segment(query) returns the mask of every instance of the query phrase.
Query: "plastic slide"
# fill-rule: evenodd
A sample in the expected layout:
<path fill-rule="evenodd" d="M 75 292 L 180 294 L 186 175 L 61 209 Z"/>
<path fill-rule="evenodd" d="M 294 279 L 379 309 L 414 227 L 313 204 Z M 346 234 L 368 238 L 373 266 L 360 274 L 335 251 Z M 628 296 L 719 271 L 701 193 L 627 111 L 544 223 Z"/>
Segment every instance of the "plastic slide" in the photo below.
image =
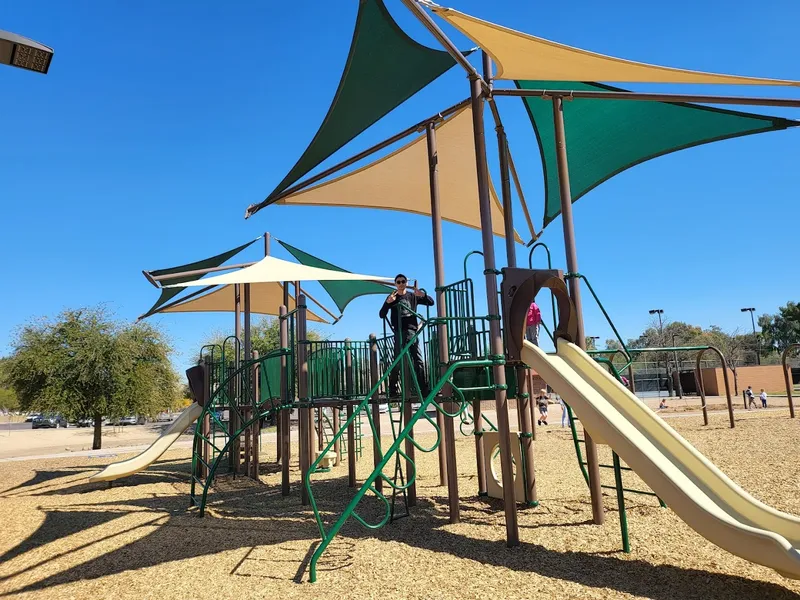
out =
<path fill-rule="evenodd" d="M 521 358 L 542 375 L 547 382 L 574 410 L 588 432 L 597 442 L 608 444 L 677 515 L 698 533 L 716 545 L 749 561 L 769 567 L 789 578 L 800 579 L 800 519 L 767 506 L 739 487 L 589 356 L 573 344 L 559 339 L 556 354 L 549 355 L 526 341 Z"/>
<path fill-rule="evenodd" d="M 194 403 L 181 412 L 177 418 L 158 439 L 157 439 L 142 453 L 129 459 L 108 465 L 105 469 L 89 478 L 90 482 L 101 481 L 110 481 L 131 475 L 145 469 L 158 459 L 202 413 L 202 408 L 198 403 Z"/>

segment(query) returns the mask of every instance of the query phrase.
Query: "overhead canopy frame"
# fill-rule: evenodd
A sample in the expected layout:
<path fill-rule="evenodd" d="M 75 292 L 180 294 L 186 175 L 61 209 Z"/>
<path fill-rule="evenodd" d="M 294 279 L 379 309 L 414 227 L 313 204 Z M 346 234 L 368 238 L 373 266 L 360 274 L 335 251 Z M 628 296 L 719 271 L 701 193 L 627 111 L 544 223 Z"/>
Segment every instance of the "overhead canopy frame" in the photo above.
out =
<path fill-rule="evenodd" d="M 358 14 L 347 61 L 331 105 L 318 131 L 296 164 L 264 201 L 248 210 L 248 216 L 275 201 L 278 195 L 347 143 L 455 65 L 455 60 L 446 52 L 429 48 L 418 43 L 408 36 L 391 17 L 382 0 L 360 0 Z"/>
<path fill-rule="evenodd" d="M 785 80 L 719 74 L 660 66 L 613 57 L 569 46 L 507 28 L 469 15 L 453 9 L 427 3 L 432 11 L 477 44 L 492 57 L 497 67 L 495 78 L 511 80 L 584 81 L 747 85 L 784 86 L 800 86 L 800 82 Z"/>
<path fill-rule="evenodd" d="M 386 294 L 393 289 L 385 284 L 370 281 L 357 280 L 353 281 L 323 281 L 319 282 L 333 300 L 340 312 L 344 313 L 345 307 L 355 298 L 366 295 L 379 294 Z M 349 272 L 339 267 L 305 252 L 283 241 L 277 241 L 302 264 L 336 271 Z"/>
<path fill-rule="evenodd" d="M 431 212 L 426 136 L 423 134 L 391 153 L 356 170 L 315 186 L 303 189 L 278 200 L 278 204 L 369 208 L 400 211 L 429 216 Z M 456 223 L 475 229 L 481 229 L 480 220 L 472 112 L 466 104 L 446 118 L 439 120 L 436 124 L 441 214 L 443 220 Z M 505 236 L 503 210 L 494 188 L 490 186 L 493 227 L 495 235 Z M 519 235 L 515 233 L 515 240 L 521 242 Z"/>
<path fill-rule="evenodd" d="M 157 311 L 157 313 L 185 313 L 218 312 L 231 313 L 235 312 L 235 293 L 233 284 L 221 287 L 202 295 L 172 304 Z M 250 313 L 272 316 L 279 316 L 284 296 L 284 288 L 282 284 L 277 282 L 251 284 L 250 293 Z M 327 324 L 330 322 L 307 308 L 307 319 L 314 322 Z M 296 306 L 294 295 L 288 294 L 289 300 L 288 310 L 293 310 Z"/>
<path fill-rule="evenodd" d="M 359 280 L 383 282 L 389 283 L 394 281 L 394 277 L 368 275 L 318 268 L 282 260 L 271 256 L 267 256 L 250 266 L 231 273 L 173 284 L 169 287 L 178 288 L 217 285 L 248 284 L 291 281 L 355 281 Z"/>
<path fill-rule="evenodd" d="M 156 313 L 158 309 L 172 300 L 183 291 L 179 288 L 164 288 L 166 285 L 185 282 L 195 279 L 193 274 L 188 275 L 184 273 L 200 270 L 215 269 L 250 246 L 263 237 L 259 236 L 258 238 L 230 250 L 208 258 L 170 268 L 142 272 L 145 276 L 154 286 L 159 287 L 154 278 L 158 278 L 162 286 L 161 293 L 158 299 L 154 304 L 140 319 Z M 177 273 L 175 277 L 169 276 Z"/>
<path fill-rule="evenodd" d="M 576 97 L 563 105 L 565 125 L 567 131 L 570 186 L 573 203 L 597 186 L 625 170 L 654 158 L 685 149 L 717 141 L 794 127 L 800 123 L 787 119 L 686 103 L 648 102 L 633 102 L 611 99 L 583 99 Z M 534 97 L 524 97 L 523 101 L 532 123 L 540 149 L 545 187 L 544 228 L 561 213 L 556 148 L 556 142 L 551 103 Z M 625 92 L 619 88 L 595 83 L 540 81 L 516 81 L 517 88 L 525 90 L 548 90 L 558 86 L 576 91 Z"/>

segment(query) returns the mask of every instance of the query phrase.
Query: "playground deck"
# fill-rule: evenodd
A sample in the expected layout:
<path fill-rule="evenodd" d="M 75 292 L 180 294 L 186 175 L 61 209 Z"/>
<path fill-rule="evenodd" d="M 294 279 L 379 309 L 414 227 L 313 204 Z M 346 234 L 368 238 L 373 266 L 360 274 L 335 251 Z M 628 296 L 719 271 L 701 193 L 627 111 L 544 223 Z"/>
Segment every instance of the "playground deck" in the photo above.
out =
<path fill-rule="evenodd" d="M 318 565 L 322 576 L 318 585 L 297 584 L 312 547 L 320 539 L 310 511 L 300 506 L 297 494 L 281 497 L 279 469 L 273 467 L 273 448 L 266 448 L 260 485 L 246 478 L 221 477 L 209 499 L 207 518 L 200 520 L 187 510 L 189 450 L 170 451 L 155 465 L 107 490 L 103 484 L 86 484 L 86 477 L 114 458 L 74 458 L 0 464 L 0 509 L 5 518 L 0 543 L 0 593 L 35 598 L 87 597 L 108 598 L 262 598 L 266 595 L 285 598 L 347 597 L 380 598 L 657 598 L 797 598 L 800 584 L 726 553 L 696 534 L 669 510 L 660 509 L 653 497 L 629 496 L 628 509 L 632 554 L 621 553 L 615 499 L 606 496 L 607 522 L 602 526 L 591 525 L 591 507 L 584 482 L 578 470 L 568 430 L 552 425 L 542 430 L 535 447 L 540 507 L 520 511 L 521 548 L 505 548 L 501 502 L 475 498 L 474 449 L 471 438 L 458 437 L 462 523 L 448 525 L 446 489 L 438 486 L 436 454 L 420 457 L 419 500 L 413 514 L 373 533 L 355 524 L 347 525 Z M 725 415 L 715 415 L 707 428 L 699 417 L 677 418 L 670 423 L 749 492 L 778 509 L 800 514 L 800 498 L 796 493 L 800 464 L 797 460 L 798 425 L 780 413 L 737 413 L 737 428 L 730 430 Z M 346 465 L 319 475 L 320 511 L 340 509 L 348 496 Z M 370 471 L 371 444 L 366 444 L 357 470 L 361 479 Z M 626 486 L 641 485 L 634 474 L 626 474 Z M 601 459 L 610 459 L 610 451 L 601 446 Z"/>

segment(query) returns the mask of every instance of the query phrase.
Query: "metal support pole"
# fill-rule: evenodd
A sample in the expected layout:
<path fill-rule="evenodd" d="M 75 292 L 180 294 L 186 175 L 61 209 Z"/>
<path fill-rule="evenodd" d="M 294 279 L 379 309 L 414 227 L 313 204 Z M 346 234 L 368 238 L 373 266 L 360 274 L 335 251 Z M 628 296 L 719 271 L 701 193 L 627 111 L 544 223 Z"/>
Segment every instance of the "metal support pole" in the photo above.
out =
<path fill-rule="evenodd" d="M 795 418 L 795 409 L 793 399 L 793 380 L 790 366 L 787 361 L 790 352 L 797 349 L 800 349 L 800 344 L 789 344 L 784 350 L 781 357 L 781 362 L 784 378 L 790 414 L 790 418 Z"/>
<path fill-rule="evenodd" d="M 211 444 L 205 440 L 211 440 L 211 421 L 210 414 L 206 411 L 203 418 L 202 433 L 205 439 L 202 443 L 201 455 L 203 462 L 200 467 L 201 478 L 205 480 L 208 476 L 208 469 L 203 465 L 210 464 L 211 450 Z M 212 365 L 210 357 L 206 356 L 204 360 L 203 382 L 204 396 L 204 402 L 208 403 L 212 397 L 213 393 L 211 389 L 211 371 Z"/>
<path fill-rule="evenodd" d="M 374 468 L 377 468 L 382 458 L 381 429 L 381 417 L 378 391 L 372 396 L 372 415 L 374 427 L 373 444 L 373 460 Z M 377 340 L 375 334 L 370 334 L 369 339 L 370 386 L 374 387 L 377 383 L 379 379 Z M 383 489 L 383 482 L 382 477 L 378 477 L 375 481 L 375 487 L 381 493 Z"/>
<path fill-rule="evenodd" d="M 298 394 L 301 403 L 308 403 L 308 369 L 306 340 L 307 332 L 305 298 L 302 294 L 298 294 L 296 299 L 298 308 L 297 315 Z M 311 409 L 303 406 L 299 410 L 299 424 L 300 430 L 299 437 L 301 480 L 301 502 L 304 506 L 309 504 L 309 497 L 305 483 L 311 463 L 311 453 L 312 449 L 311 438 L 313 430 L 313 424 L 311 420 Z"/>
<path fill-rule="evenodd" d="M 568 160 L 562 98 L 556 97 L 552 99 L 556 140 L 561 210 L 567 267 L 570 273 L 578 273 L 578 267 L 572 211 L 572 202 L 569 177 Z M 604 520 L 603 503 L 596 444 L 584 429 L 585 447 L 594 524 L 602 524 Z M 575 307 L 578 328 L 576 344 L 585 350 L 585 335 L 583 321 L 580 287 L 578 278 L 573 277 L 569 279 L 569 293 Z"/>
<path fill-rule="evenodd" d="M 525 487 L 526 502 L 530 504 L 537 502 L 537 495 L 535 481 L 535 468 L 533 454 L 533 436 L 529 387 L 527 383 L 527 369 L 521 365 L 516 367 L 517 391 L 517 413 L 521 435 L 521 447 L 524 473 L 526 474 Z M 501 191 L 504 215 L 504 226 L 507 266 L 513 268 L 517 266 L 510 178 L 509 167 L 509 155 L 507 139 L 503 124 L 497 119 L 496 128 L 501 178 Z M 489 83 L 491 89 L 492 71 L 491 58 L 483 51 L 484 79 Z"/>
<path fill-rule="evenodd" d="M 284 355 L 281 359 L 281 368 L 280 387 L 281 401 L 280 420 L 281 424 L 279 438 L 279 444 L 281 448 L 282 486 L 282 496 L 288 496 L 290 492 L 290 462 L 291 456 L 290 427 L 291 407 L 292 401 L 289 397 L 289 377 L 294 377 L 293 373 L 288 373 L 288 357 Z M 288 311 L 286 304 L 279 307 L 280 323 L 280 344 L 282 348 L 287 348 L 289 344 L 288 318 L 286 318 Z"/>
<path fill-rule="evenodd" d="M 346 337 L 345 342 L 345 392 L 348 398 L 347 411 L 348 421 L 353 412 L 353 404 L 351 399 L 353 395 L 353 366 L 351 340 Z M 356 463 L 357 457 L 355 437 L 355 425 L 353 420 L 348 427 L 348 483 L 349 487 L 356 487 Z"/>
<path fill-rule="evenodd" d="M 251 321 L 251 284 L 248 283 L 243 284 L 244 292 L 244 314 L 244 359 L 249 361 L 252 357 Z"/>
<path fill-rule="evenodd" d="M 498 299 L 497 271 L 495 264 L 494 246 L 487 160 L 486 154 L 483 111 L 484 107 L 482 93 L 481 79 L 473 75 L 470 79 L 473 124 L 483 251 L 489 325 L 490 352 L 494 358 L 499 359 L 504 356 L 504 350 L 500 327 L 500 313 Z M 519 533 L 516 502 L 514 493 L 509 418 L 506 394 L 506 381 L 504 364 L 494 364 L 493 369 L 493 378 L 495 386 L 495 402 L 500 440 L 502 481 L 507 482 L 503 487 L 507 545 L 510 547 L 519 545 Z"/>
<path fill-rule="evenodd" d="M 333 450 L 336 456 L 336 467 L 341 463 L 342 457 L 340 440 L 337 436 L 340 429 L 340 411 L 338 407 L 332 407 L 332 426 L 334 441 L 334 445 Z"/>
<path fill-rule="evenodd" d="M 447 310 L 443 288 L 445 284 L 442 226 L 438 176 L 438 156 L 436 142 L 436 131 L 433 123 L 427 123 L 426 133 L 429 169 L 429 185 L 430 189 L 435 277 L 437 317 L 442 318 L 447 317 Z M 444 444 L 439 446 L 439 459 L 440 485 L 448 485 L 449 518 L 451 523 L 460 522 L 460 514 L 454 421 L 452 417 L 446 417 L 437 411 L 438 426 L 444 431 Z M 439 373 L 443 374 L 447 369 L 449 362 L 448 329 L 444 322 L 437 325 L 437 334 L 439 361 Z M 450 386 L 444 386 L 441 392 L 442 396 L 452 397 Z M 455 412 L 454 403 L 448 400 L 446 410 L 451 414 Z"/>
<path fill-rule="evenodd" d="M 416 0 L 401 0 L 406 7 L 411 11 L 429 32 L 433 35 L 460 66 L 465 69 L 470 77 L 476 79 L 479 84 L 483 84 L 479 74 L 457 47 L 446 35 L 426 12 L 421 8 Z"/>
<path fill-rule="evenodd" d="M 260 418 L 255 420 L 252 426 L 252 467 L 253 479 L 259 480 L 260 442 L 260 432 L 261 422 Z M 260 364 L 253 367 L 253 373 L 254 383 L 253 387 L 254 391 L 254 397 L 253 410 L 257 416 L 260 412 L 260 400 L 261 382 L 260 380 L 261 368 Z M 257 360 L 260 357 L 258 351 L 253 351 L 253 358 Z"/>
<path fill-rule="evenodd" d="M 405 462 L 406 472 L 406 482 L 416 474 L 415 455 L 415 447 L 412 440 L 414 434 L 412 429 L 405 441 L 405 453 L 408 458 Z M 400 432 L 409 423 L 413 414 L 412 405 L 412 399 L 408 391 L 408 384 L 402 383 L 403 402 L 402 400 L 403 411 L 402 426 L 399 430 Z M 416 506 L 417 495 L 416 492 L 416 480 L 407 488 L 407 495 L 408 507 Z M 406 368 L 405 364 L 400 364 L 399 368 Z M 398 327 L 398 336 L 402 334 Z M 410 379 L 406 377 L 406 382 Z M 401 362 L 405 363 L 405 359 Z"/>
<path fill-rule="evenodd" d="M 800 107 L 800 99 L 774 98 L 756 98 L 707 95 L 698 95 L 630 92 L 608 91 L 592 91 L 561 89 L 557 90 L 550 89 L 544 90 L 520 89 L 506 88 L 493 90 L 493 95 L 497 97 L 502 96 L 530 97 L 591 99 L 620 100 L 675 103 L 680 102 L 685 102 L 707 104 L 762 106 Z"/>

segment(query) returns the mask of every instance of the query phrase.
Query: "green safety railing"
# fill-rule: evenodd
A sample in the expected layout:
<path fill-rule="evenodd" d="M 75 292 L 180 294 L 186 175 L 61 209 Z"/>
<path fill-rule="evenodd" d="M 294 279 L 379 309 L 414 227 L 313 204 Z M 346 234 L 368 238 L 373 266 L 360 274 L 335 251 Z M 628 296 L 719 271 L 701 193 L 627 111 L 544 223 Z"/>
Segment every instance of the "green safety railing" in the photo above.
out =
<path fill-rule="evenodd" d="M 413 462 L 400 447 L 406 439 L 422 452 L 433 452 L 441 443 L 441 432 L 435 420 L 426 413 L 428 407 L 432 406 L 444 415 L 459 419 L 467 407 L 466 392 L 479 390 L 459 387 L 453 383 L 453 376 L 459 369 L 502 365 L 506 362 L 502 356 L 476 360 L 453 361 L 432 387 L 427 395 L 423 397 L 413 368 L 409 369 L 412 386 L 421 402 L 401 431 L 393 435 L 393 442 L 386 452 L 382 454 L 376 467 L 332 526 L 327 531 L 314 496 L 311 483 L 312 477 L 318 470 L 323 457 L 351 424 L 365 412 L 373 435 L 379 440 L 371 411 L 366 410 L 370 398 L 386 383 L 392 370 L 399 367 L 403 394 L 400 408 L 401 412 L 407 395 L 404 364 L 410 364 L 409 350 L 424 330 L 442 323 L 450 324 L 451 318 L 423 320 L 423 324 L 403 346 L 351 414 L 311 466 L 304 481 L 322 540 L 312 556 L 310 564 L 310 580 L 316 581 L 317 562 L 343 525 L 351 516 L 367 528 L 376 529 L 385 525 L 392 517 L 392 504 L 373 484 L 379 478 L 392 488 L 393 494 L 407 490 L 416 481 L 416 468 Z M 376 523 L 369 523 L 356 512 L 356 507 L 369 491 L 384 504 L 385 510 L 384 517 Z M 414 425 L 423 418 L 433 427 L 436 437 L 434 443 L 428 447 L 421 446 L 411 435 Z M 383 470 L 393 457 L 397 460 L 404 459 L 410 467 L 411 473 L 398 485 L 395 478 L 385 474 Z M 459 408 L 453 413 L 448 412 L 434 399 L 447 383 L 453 392 L 455 401 Z"/>
<path fill-rule="evenodd" d="M 200 516 L 204 514 L 208 491 L 220 466 L 231 453 L 231 447 L 242 434 L 257 421 L 292 405 L 289 400 L 281 397 L 280 390 L 280 371 L 278 371 L 278 382 L 270 381 L 269 373 L 276 373 L 271 363 L 281 364 L 283 358 L 293 353 L 290 348 L 280 348 L 254 360 L 246 361 L 237 369 L 232 369 L 210 396 L 195 426 L 192 461 L 192 477 L 190 491 L 190 504 L 199 508 Z M 203 429 L 206 416 L 210 421 L 212 428 L 222 433 L 225 441 L 220 445 L 217 438 L 205 436 Z M 261 384 L 259 396 L 255 396 L 255 371 L 258 366 L 261 373 Z M 205 443 L 214 450 L 212 461 L 207 461 L 203 456 L 202 448 Z M 226 425 L 221 418 L 223 411 L 228 411 L 230 421 Z M 198 476 L 200 464 L 205 468 L 205 477 Z M 198 500 L 197 485 L 202 486 L 202 494 Z M 268 385 L 264 385 L 265 377 Z"/>

